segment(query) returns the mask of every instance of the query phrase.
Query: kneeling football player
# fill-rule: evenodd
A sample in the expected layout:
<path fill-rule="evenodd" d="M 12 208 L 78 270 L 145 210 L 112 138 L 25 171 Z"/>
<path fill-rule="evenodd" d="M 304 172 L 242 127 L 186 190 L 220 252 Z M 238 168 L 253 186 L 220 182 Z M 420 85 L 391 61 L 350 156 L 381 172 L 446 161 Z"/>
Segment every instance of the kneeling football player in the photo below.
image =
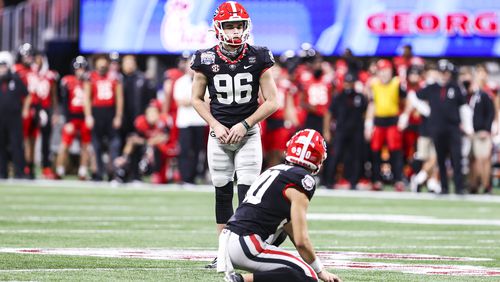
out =
<path fill-rule="evenodd" d="M 230 282 L 269 281 L 277 282 L 304 281 L 323 281 L 336 282 L 341 281 L 337 276 L 327 271 L 323 266 L 320 260 L 316 255 L 308 234 L 306 214 L 309 203 L 315 191 L 316 184 L 313 175 L 319 172 L 322 164 L 326 157 L 326 144 L 322 136 L 317 131 L 306 129 L 295 134 L 287 143 L 286 163 L 272 167 L 259 176 L 251 186 L 243 202 L 228 222 L 219 239 L 218 261 L 217 270 L 225 273 L 225 280 Z M 300 257 L 273 245 L 276 235 L 280 234 L 283 230 L 287 233 L 298 251 Z M 234 267 L 252 272 L 244 275 L 234 272 Z"/>

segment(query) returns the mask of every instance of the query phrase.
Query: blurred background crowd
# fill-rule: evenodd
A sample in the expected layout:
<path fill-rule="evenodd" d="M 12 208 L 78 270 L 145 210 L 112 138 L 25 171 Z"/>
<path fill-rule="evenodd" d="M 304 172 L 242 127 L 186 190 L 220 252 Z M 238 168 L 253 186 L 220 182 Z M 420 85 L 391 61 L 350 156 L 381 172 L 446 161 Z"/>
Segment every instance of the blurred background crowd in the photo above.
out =
<path fill-rule="evenodd" d="M 310 43 L 302 43 L 299 48 L 287 50 L 276 55 L 276 66 L 271 69 L 278 89 L 280 109 L 261 124 L 265 167 L 281 163 L 288 138 L 299 129 L 312 128 L 322 133 L 328 143 L 328 158 L 319 176 L 321 185 L 333 189 L 363 189 L 380 190 L 388 185 L 397 191 L 429 191 L 448 194 L 447 176 L 452 176 L 456 193 L 490 193 L 500 178 L 500 123 L 498 119 L 500 72 L 498 61 L 485 58 L 456 58 L 447 60 L 437 57 L 414 56 L 411 44 L 405 44 L 397 56 L 355 56 L 350 48 L 343 48 L 341 55 L 324 55 Z M 208 183 L 205 147 L 209 129 L 190 104 L 192 73 L 189 67 L 190 51 L 177 56 L 135 55 L 128 52 L 86 52 L 81 55 L 63 52 L 58 56 L 57 43 L 49 48 L 35 40 L 11 41 L 3 45 L 0 60 L 0 178 L 55 179 L 77 178 L 84 180 L 123 182 L 149 181 L 153 183 Z M 53 17 L 71 28 L 67 21 L 71 17 L 57 9 Z M 75 12 L 76 6 L 71 5 L 62 10 Z"/>
<path fill-rule="evenodd" d="M 496 165 L 498 122 L 498 62 L 488 62 L 463 65 L 444 60 L 432 60 L 414 56 L 410 45 L 405 46 L 403 55 L 391 58 L 358 58 L 349 49 L 339 58 L 325 57 L 305 42 L 300 50 L 290 50 L 279 56 L 272 71 L 279 91 L 280 109 L 261 124 L 266 167 L 281 163 L 287 139 L 301 128 L 314 128 L 323 134 L 329 144 L 329 156 L 321 174 L 321 183 L 330 188 L 382 189 L 382 184 L 392 184 L 398 192 L 407 188 L 420 189 L 411 183 L 426 184 L 432 190 L 439 189 L 437 155 L 432 147 L 434 128 L 442 129 L 455 124 L 443 114 L 444 123 L 437 119 L 429 123 L 430 114 L 418 110 L 418 102 L 412 103 L 409 95 L 418 96 L 426 86 L 442 82 L 443 76 L 449 75 L 450 83 L 456 83 L 470 112 L 468 118 L 472 124 L 459 120 L 461 155 L 454 156 L 454 151 L 447 152 L 451 159 L 458 158 L 470 192 L 489 192 L 491 188 L 492 165 Z M 189 67 L 190 55 L 187 51 L 176 59 L 177 63 L 165 70 L 161 82 L 139 69 L 135 56 L 115 53 L 78 56 L 71 61 L 72 73 L 62 76 L 51 68 L 45 54 L 34 49 L 30 43 L 24 43 L 17 50 L 14 62 L 9 52 L 2 52 L 0 59 L 0 73 L 3 87 L 9 82 L 8 78 L 18 77 L 21 83 L 19 100 L 1 98 L 2 118 L 2 179 L 8 176 L 6 161 L 13 160 L 12 173 L 14 177 L 61 179 L 72 173 L 83 179 L 126 182 L 143 180 L 148 175 L 152 183 L 203 183 L 207 182 L 205 148 L 208 128 L 190 105 L 192 73 Z M 444 106 L 443 111 L 455 111 L 454 107 Z M 435 149 L 446 150 L 451 144 Z M 39 173 L 34 162 L 41 167 Z"/>

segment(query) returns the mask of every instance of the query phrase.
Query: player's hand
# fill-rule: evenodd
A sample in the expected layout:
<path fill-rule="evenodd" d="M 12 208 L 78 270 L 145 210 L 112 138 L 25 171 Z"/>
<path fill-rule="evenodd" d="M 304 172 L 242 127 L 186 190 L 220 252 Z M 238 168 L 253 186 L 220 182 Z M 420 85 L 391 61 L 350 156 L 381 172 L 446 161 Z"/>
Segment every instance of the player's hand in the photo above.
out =
<path fill-rule="evenodd" d="M 92 116 L 86 116 L 85 119 L 85 123 L 88 129 L 92 129 L 94 125 L 94 120 Z"/>
<path fill-rule="evenodd" d="M 485 130 L 482 130 L 477 132 L 479 138 L 481 139 L 485 139 L 490 138 L 491 135 L 489 134 L 491 133 Z"/>
<path fill-rule="evenodd" d="M 331 273 L 326 270 L 322 270 L 319 274 L 318 272 L 318 276 L 322 281 L 327 282 L 342 282 L 342 281 L 339 277 L 334 274 Z"/>
<path fill-rule="evenodd" d="M 71 123 L 66 123 L 63 128 L 64 128 L 64 129 L 67 133 L 72 134 L 74 133 L 75 129 L 74 125 Z"/>
<path fill-rule="evenodd" d="M 246 134 L 247 132 L 247 130 L 244 125 L 240 122 L 236 124 L 229 130 L 229 134 L 227 140 L 228 140 L 227 143 L 231 144 L 235 144 L 241 142 L 241 141 Z"/>
<path fill-rule="evenodd" d="M 113 119 L 113 127 L 116 129 L 120 128 L 122 123 L 122 119 L 119 117 L 115 116 Z"/>
<path fill-rule="evenodd" d="M 219 142 L 223 144 L 227 143 L 229 133 L 229 129 L 223 125 L 221 124 L 217 124 L 213 129 L 214 132 L 216 137 L 219 141 Z"/>

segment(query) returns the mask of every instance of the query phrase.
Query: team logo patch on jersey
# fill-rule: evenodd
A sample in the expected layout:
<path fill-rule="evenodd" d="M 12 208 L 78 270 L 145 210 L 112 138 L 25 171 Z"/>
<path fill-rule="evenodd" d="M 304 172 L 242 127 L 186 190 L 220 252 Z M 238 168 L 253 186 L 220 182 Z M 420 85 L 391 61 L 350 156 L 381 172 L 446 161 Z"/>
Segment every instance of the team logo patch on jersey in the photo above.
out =
<path fill-rule="evenodd" d="M 220 68 L 218 64 L 215 64 L 211 66 L 212 71 L 215 73 L 219 72 L 220 70 Z"/>
<path fill-rule="evenodd" d="M 211 52 L 205 52 L 201 54 L 201 64 L 210 65 L 214 63 L 215 61 L 215 53 Z"/>
<path fill-rule="evenodd" d="M 249 64 L 253 64 L 256 63 L 256 57 L 254 56 L 250 56 L 248 59 Z"/>
<path fill-rule="evenodd" d="M 234 64 L 230 64 L 229 67 L 233 72 L 236 68 L 236 65 Z"/>
<path fill-rule="evenodd" d="M 305 190 L 310 191 L 315 187 L 315 182 L 314 178 L 310 175 L 306 175 L 301 181 L 302 185 L 303 186 Z"/>

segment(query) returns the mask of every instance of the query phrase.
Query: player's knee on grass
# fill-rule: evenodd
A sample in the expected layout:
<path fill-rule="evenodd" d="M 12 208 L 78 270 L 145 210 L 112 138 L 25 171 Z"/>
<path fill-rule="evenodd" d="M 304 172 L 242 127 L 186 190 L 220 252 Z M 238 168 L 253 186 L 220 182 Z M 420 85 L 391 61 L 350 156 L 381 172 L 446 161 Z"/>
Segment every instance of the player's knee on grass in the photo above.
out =
<path fill-rule="evenodd" d="M 230 219 L 233 214 L 233 206 L 232 201 L 234 192 L 233 187 L 233 182 L 230 182 L 223 186 L 215 186 L 216 206 L 216 224 L 225 224 Z"/>
<path fill-rule="evenodd" d="M 295 269 L 289 268 L 280 268 L 271 271 L 259 272 L 254 273 L 254 282 L 311 282 L 315 282 L 319 280 L 317 280 L 304 274 L 304 273 Z"/>

